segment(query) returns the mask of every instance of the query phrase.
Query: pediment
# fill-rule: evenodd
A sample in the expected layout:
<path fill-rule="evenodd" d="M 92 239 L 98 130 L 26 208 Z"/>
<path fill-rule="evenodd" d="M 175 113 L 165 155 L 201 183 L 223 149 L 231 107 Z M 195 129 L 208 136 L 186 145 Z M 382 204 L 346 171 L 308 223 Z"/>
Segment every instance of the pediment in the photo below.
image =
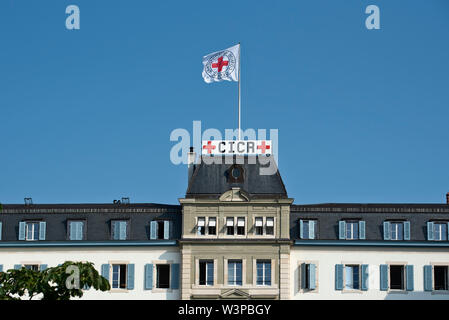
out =
<path fill-rule="evenodd" d="M 223 299 L 249 299 L 250 297 L 250 295 L 246 292 L 239 289 L 231 289 L 222 293 L 220 297 Z"/>
<path fill-rule="evenodd" d="M 242 202 L 247 202 L 251 199 L 249 199 L 249 195 L 244 191 L 237 187 L 238 188 L 232 188 L 232 189 L 225 192 L 220 196 L 219 200 L 222 201 Z"/>

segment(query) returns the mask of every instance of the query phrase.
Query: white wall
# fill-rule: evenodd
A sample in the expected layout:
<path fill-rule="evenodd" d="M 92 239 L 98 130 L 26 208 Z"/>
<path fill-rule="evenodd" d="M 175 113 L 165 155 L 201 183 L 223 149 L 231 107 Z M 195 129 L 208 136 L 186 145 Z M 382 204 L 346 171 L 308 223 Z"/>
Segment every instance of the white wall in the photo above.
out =
<path fill-rule="evenodd" d="M 290 263 L 291 278 L 293 282 L 291 286 L 290 299 L 314 299 L 449 299 L 449 294 L 424 292 L 424 285 L 423 266 L 435 263 L 449 264 L 449 253 L 446 248 L 384 248 L 348 247 L 295 246 L 291 248 Z M 400 293 L 388 291 L 380 291 L 380 278 L 379 265 L 392 263 L 407 264 L 414 265 L 414 292 Z M 335 264 L 369 264 L 369 291 L 348 292 L 335 290 Z M 316 264 L 317 289 L 310 292 L 303 292 L 299 288 L 299 264 L 304 262 Z"/>
<path fill-rule="evenodd" d="M 13 269 L 15 264 L 47 264 L 49 267 L 56 266 L 66 261 L 84 261 L 93 262 L 96 269 L 101 275 L 101 265 L 121 262 L 135 264 L 134 283 L 134 290 L 113 289 L 109 292 L 97 291 L 93 289 L 85 291 L 82 299 L 159 299 L 163 300 L 176 299 L 180 299 L 180 290 L 164 289 L 156 289 L 154 285 L 152 290 L 144 290 L 144 265 L 150 263 L 164 262 L 173 263 L 180 263 L 180 252 L 178 247 L 114 247 L 94 248 L 83 247 L 79 248 L 0 248 L 0 264 L 3 264 L 3 270 Z M 153 284 L 156 277 L 153 274 Z"/>

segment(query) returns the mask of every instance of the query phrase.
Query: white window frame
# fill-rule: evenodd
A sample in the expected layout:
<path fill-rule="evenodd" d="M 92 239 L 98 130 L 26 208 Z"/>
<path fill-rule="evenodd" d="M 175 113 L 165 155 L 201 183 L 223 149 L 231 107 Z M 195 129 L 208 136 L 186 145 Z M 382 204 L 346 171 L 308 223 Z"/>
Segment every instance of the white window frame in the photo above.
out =
<path fill-rule="evenodd" d="M 447 235 L 448 231 L 447 229 L 448 227 L 447 223 L 437 222 L 433 222 L 433 231 L 434 241 L 447 241 L 448 239 Z M 442 228 L 441 228 L 443 225 L 446 226 L 446 231 L 444 232 L 442 232 Z M 442 236 L 444 234 L 446 235 L 446 239 L 443 239 Z M 439 239 L 436 238 L 437 233 L 439 236 Z M 438 226 L 438 234 L 437 232 L 437 225 Z"/>
<path fill-rule="evenodd" d="M 347 263 L 342 266 L 344 266 L 343 271 L 344 269 L 343 284 L 343 291 L 361 291 L 362 283 L 362 279 L 361 274 L 362 274 L 361 270 L 362 270 L 361 264 L 353 263 Z M 347 282 L 347 267 L 353 267 L 351 268 L 357 267 L 358 269 L 358 288 L 347 288 L 346 286 Z M 353 287 L 354 287 L 354 282 L 353 284 L 354 277 L 352 277 L 352 283 Z"/>
<path fill-rule="evenodd" d="M 128 270 L 128 264 L 126 263 L 111 263 L 111 285 L 111 289 L 118 290 L 127 290 L 128 284 L 128 274 L 127 276 Z M 126 266 L 125 273 L 125 286 L 124 288 L 120 288 L 120 267 L 121 265 L 125 265 Z M 114 266 L 118 266 L 118 287 L 113 287 L 114 283 Z"/>
<path fill-rule="evenodd" d="M 35 241 L 39 240 L 40 224 L 39 222 L 33 221 L 30 221 L 26 222 L 26 229 L 25 236 L 26 234 L 25 240 L 28 241 Z M 32 238 L 29 237 L 29 229 L 30 225 L 33 226 L 31 234 L 32 236 Z M 35 237 L 37 238 L 34 238 Z"/>
<path fill-rule="evenodd" d="M 390 240 L 396 241 L 400 241 L 404 240 L 404 222 L 400 221 L 391 221 L 390 224 Z M 399 229 L 399 225 L 402 225 L 402 230 L 401 239 L 397 236 L 400 234 Z M 397 235 L 396 236 L 394 239 L 393 234 Z M 395 229 L 394 233 L 393 230 L 393 229 Z"/>
<path fill-rule="evenodd" d="M 359 221 L 348 220 L 346 221 L 345 222 L 345 239 L 348 240 L 358 240 L 359 238 Z M 350 231 L 350 237 L 348 237 L 348 231 Z M 357 229 L 357 232 L 355 232 L 355 229 Z"/>

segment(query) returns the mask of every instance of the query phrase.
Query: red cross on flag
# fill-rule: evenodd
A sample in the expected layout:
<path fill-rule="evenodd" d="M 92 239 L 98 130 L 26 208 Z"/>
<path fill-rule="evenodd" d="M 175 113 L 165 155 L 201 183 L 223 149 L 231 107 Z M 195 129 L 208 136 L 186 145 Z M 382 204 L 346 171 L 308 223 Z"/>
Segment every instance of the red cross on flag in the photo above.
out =
<path fill-rule="evenodd" d="M 208 83 L 217 82 L 224 80 L 231 81 L 239 81 L 239 44 L 230 48 L 220 51 L 209 54 L 203 57 L 203 66 L 204 66 L 202 74 L 204 81 Z"/>

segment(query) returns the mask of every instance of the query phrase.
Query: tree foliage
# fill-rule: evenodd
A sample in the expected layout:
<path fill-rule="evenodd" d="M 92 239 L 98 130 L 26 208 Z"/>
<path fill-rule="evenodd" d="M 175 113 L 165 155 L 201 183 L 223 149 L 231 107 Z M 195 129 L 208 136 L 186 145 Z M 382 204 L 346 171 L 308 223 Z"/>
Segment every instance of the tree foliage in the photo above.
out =
<path fill-rule="evenodd" d="M 83 296 L 83 289 L 107 291 L 111 288 L 108 280 L 101 276 L 90 262 L 77 262 L 67 261 L 59 266 L 46 269 L 42 271 L 37 271 L 24 268 L 18 269 L 11 269 L 0 273 L 0 300 L 17 300 L 25 298 L 31 299 L 36 298 L 40 298 L 43 300 L 70 300 L 70 298 Z"/>

